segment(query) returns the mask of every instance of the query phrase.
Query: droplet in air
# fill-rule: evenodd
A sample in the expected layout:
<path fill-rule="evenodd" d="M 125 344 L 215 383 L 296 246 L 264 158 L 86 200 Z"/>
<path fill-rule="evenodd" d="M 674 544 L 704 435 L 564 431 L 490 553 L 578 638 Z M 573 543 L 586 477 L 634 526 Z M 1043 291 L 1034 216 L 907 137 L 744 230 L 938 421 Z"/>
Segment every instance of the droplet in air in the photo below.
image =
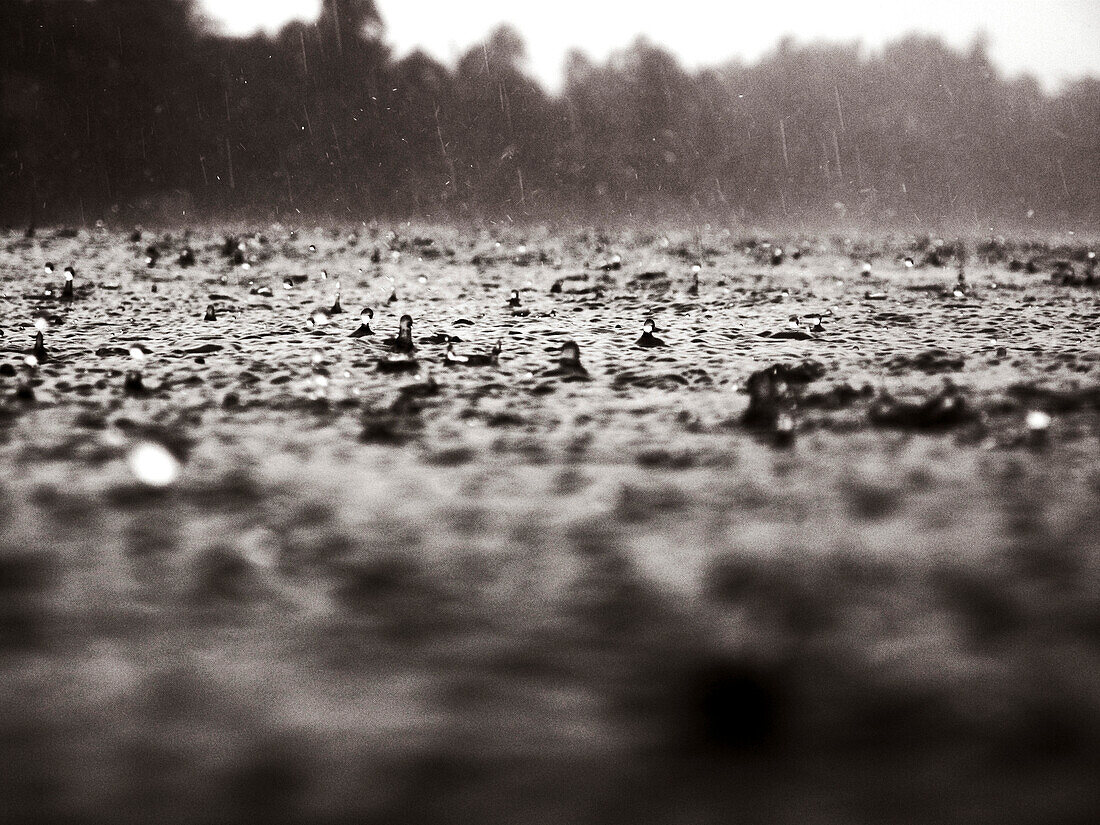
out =
<path fill-rule="evenodd" d="M 1025 421 L 1027 428 L 1033 433 L 1045 433 L 1049 428 L 1052 420 L 1050 415 L 1040 410 L 1032 410 L 1027 413 Z"/>
<path fill-rule="evenodd" d="M 138 481 L 148 486 L 162 488 L 172 484 L 178 477 L 180 470 L 180 463 L 164 446 L 153 442 L 141 442 L 129 451 L 127 460 L 130 470 Z"/>

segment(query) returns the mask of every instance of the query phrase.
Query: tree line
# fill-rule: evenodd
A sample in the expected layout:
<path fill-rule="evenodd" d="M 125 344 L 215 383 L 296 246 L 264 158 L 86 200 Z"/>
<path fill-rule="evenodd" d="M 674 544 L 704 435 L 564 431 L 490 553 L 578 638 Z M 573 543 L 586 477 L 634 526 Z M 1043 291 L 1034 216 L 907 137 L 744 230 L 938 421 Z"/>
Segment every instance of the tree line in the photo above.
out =
<path fill-rule="evenodd" d="M 982 39 L 959 51 L 932 37 L 907 36 L 870 55 L 856 44 L 800 44 L 785 39 L 760 60 L 687 71 L 670 53 L 643 39 L 601 63 L 574 52 L 566 58 L 562 92 L 550 95 L 525 70 L 525 47 L 517 32 L 502 26 L 448 68 L 420 51 L 396 60 L 372 0 L 325 0 L 317 22 L 292 22 L 276 34 L 234 39 L 215 32 L 189 0 L 14 0 L 0 4 L 0 112 L 0 219 L 10 222 L 88 219 L 116 214 L 124 218 L 306 215 L 359 218 L 373 216 L 487 220 L 537 218 L 712 218 L 751 221 L 852 219 L 883 225 L 945 220 L 1079 222 L 1100 218 L 1100 80 L 1086 77 L 1049 94 L 1032 77 L 1005 78 L 991 62 Z"/>

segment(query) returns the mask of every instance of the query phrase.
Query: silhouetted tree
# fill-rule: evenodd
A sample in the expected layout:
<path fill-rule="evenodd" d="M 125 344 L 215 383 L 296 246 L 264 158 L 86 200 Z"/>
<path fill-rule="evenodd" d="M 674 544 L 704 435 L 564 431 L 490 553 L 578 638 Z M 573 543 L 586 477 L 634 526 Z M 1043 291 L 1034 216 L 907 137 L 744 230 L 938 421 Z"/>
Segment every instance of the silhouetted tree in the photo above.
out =
<path fill-rule="evenodd" d="M 504 26 L 462 55 L 452 71 L 418 51 L 396 62 L 383 39 L 382 23 L 373 0 L 324 0 L 317 21 L 291 23 L 274 36 L 226 37 L 215 32 L 188 0 L 10 0 L 0 4 L 0 216 L 11 221 L 175 214 L 277 214 L 286 209 L 347 215 L 528 216 L 684 215 L 755 219 L 846 215 L 876 223 L 1039 216 L 1047 222 L 1100 218 L 1100 80 L 1083 79 L 1050 96 L 1032 78 L 1004 79 L 992 64 L 983 38 L 959 51 L 932 37 L 907 36 L 868 56 L 855 43 L 800 45 L 787 38 L 752 66 L 737 62 L 689 73 L 666 51 L 642 39 L 600 63 L 574 52 L 566 60 L 563 92 L 551 97 L 527 74 L 525 46 L 516 31 Z"/>

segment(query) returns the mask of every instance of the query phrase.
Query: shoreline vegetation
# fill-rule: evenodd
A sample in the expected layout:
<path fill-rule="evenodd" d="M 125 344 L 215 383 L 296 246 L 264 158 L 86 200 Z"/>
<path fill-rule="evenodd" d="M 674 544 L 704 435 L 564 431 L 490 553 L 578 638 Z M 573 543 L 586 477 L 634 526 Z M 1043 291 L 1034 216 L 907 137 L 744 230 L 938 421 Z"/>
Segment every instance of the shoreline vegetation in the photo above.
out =
<path fill-rule="evenodd" d="M 1 221 L 22 226 L 107 219 L 184 225 L 199 217 L 295 220 L 303 214 L 343 219 L 368 214 L 452 222 L 524 222 L 562 215 L 583 224 L 656 220 L 823 227 L 830 223 L 883 228 L 965 224 L 1014 234 L 1035 225 L 1048 230 L 1081 230 L 1100 222 L 1100 79 L 1080 78 L 1051 93 L 1030 77 L 1006 78 L 991 61 L 981 38 L 963 50 L 914 34 L 871 53 L 854 44 L 781 42 L 760 60 L 688 71 L 660 46 L 641 40 L 602 63 L 575 52 L 567 61 L 562 92 L 550 95 L 525 73 L 521 35 L 503 26 L 447 67 L 418 51 L 398 61 L 386 45 L 384 23 L 369 0 L 327 0 L 318 23 L 292 23 L 275 35 L 239 39 L 217 35 L 181 0 L 50 0 L 0 3 L 3 126 L 0 130 Z"/>

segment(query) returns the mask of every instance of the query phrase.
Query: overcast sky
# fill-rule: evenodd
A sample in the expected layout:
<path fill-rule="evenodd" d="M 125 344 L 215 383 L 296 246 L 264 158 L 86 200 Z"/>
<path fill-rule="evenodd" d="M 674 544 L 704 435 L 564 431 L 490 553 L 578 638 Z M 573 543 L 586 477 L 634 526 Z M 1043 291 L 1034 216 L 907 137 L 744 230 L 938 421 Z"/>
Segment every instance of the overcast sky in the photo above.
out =
<path fill-rule="evenodd" d="M 574 46 L 596 59 L 625 46 L 641 34 L 673 51 L 689 67 L 718 64 L 734 56 L 751 62 L 773 46 L 786 33 L 801 41 L 820 39 L 861 42 L 872 49 L 911 30 L 939 34 L 955 45 L 965 45 L 981 30 L 989 36 L 991 56 L 1009 75 L 1027 71 L 1055 90 L 1062 80 L 1088 74 L 1100 77 L 1100 0 L 918 0 L 902 3 L 879 0 L 835 0 L 831 2 L 787 0 L 748 3 L 695 0 L 612 2 L 608 0 L 562 0 L 528 3 L 519 0 L 375 0 L 385 26 L 385 39 L 402 56 L 418 46 L 447 64 L 503 21 L 514 25 L 526 42 L 530 59 L 528 69 L 552 90 L 560 86 L 563 55 Z M 321 0 L 199 0 L 206 12 L 232 34 L 247 34 L 259 28 L 275 29 L 292 17 L 315 19 Z"/>

